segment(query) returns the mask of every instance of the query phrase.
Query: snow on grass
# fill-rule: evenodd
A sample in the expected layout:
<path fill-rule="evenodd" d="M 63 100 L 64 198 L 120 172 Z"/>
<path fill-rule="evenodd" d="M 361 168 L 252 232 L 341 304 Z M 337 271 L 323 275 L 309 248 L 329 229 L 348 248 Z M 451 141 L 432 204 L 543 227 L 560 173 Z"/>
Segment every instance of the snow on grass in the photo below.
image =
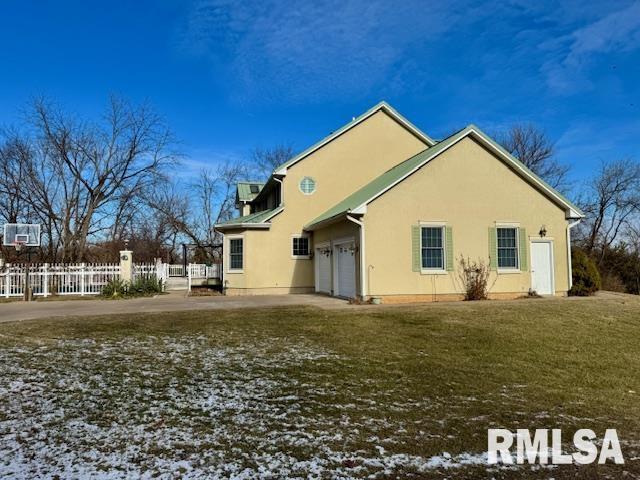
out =
<path fill-rule="evenodd" d="M 334 371 L 350 368 L 342 357 L 299 338 L 253 338 L 245 342 L 221 342 L 203 335 L 150 335 L 131 338 L 79 339 L 56 339 L 9 345 L 0 351 L 0 478 L 8 478 L 202 478 L 348 478 L 390 475 L 397 471 L 413 473 L 486 464 L 485 454 L 437 455 L 416 455 L 414 446 L 430 435 L 396 413 L 428 409 L 428 403 L 419 399 L 398 399 L 394 393 L 371 390 L 366 396 L 367 379 L 361 379 L 353 395 L 334 384 Z"/>

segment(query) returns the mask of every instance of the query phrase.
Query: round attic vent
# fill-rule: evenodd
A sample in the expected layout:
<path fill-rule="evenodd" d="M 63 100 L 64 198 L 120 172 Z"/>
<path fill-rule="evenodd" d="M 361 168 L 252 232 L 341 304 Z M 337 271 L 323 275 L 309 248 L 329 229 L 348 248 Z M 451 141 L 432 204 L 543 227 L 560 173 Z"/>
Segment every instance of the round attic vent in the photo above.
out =
<path fill-rule="evenodd" d="M 304 177 L 300 182 L 299 187 L 301 192 L 306 195 L 310 195 L 314 193 L 316 189 L 316 183 L 314 179 L 310 177 Z"/>

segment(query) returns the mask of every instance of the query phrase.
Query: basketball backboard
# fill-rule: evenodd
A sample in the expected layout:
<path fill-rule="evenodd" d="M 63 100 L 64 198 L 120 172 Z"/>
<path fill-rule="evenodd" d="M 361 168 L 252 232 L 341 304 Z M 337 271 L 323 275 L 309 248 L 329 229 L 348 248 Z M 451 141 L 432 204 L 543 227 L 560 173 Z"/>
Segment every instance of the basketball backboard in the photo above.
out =
<path fill-rule="evenodd" d="M 11 223 L 4 224 L 3 235 L 3 246 L 14 246 L 18 245 L 30 247 L 40 246 L 40 224 Z"/>

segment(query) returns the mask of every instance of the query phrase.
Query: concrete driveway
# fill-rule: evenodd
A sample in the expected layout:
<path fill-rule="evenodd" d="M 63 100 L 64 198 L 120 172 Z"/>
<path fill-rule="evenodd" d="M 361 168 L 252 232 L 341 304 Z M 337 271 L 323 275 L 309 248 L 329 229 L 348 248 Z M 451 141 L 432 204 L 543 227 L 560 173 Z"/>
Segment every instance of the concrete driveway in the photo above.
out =
<path fill-rule="evenodd" d="M 175 292 L 153 298 L 141 298 L 125 300 L 100 300 L 96 299 L 88 300 L 82 299 L 72 300 L 38 301 L 27 303 L 19 301 L 0 303 L 0 323 L 23 320 L 45 318 L 75 316 L 84 316 L 133 313 L 224 309 L 251 308 L 261 308 L 281 306 L 313 306 L 326 309 L 349 308 L 349 303 L 343 300 L 331 297 L 318 295 L 276 295 L 254 296 L 216 296 L 186 297 L 183 292 Z"/>

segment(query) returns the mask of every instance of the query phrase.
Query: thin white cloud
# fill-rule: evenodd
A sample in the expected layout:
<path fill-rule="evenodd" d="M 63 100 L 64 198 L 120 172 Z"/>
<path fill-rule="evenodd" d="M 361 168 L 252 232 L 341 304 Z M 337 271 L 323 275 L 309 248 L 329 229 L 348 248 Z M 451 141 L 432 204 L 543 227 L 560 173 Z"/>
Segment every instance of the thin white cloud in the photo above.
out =
<path fill-rule="evenodd" d="M 258 4 L 223 0 L 204 0 L 196 4 L 180 35 L 182 48 L 211 62 L 215 69 L 231 72 L 227 77 L 238 83 L 233 90 L 252 97 L 278 98 L 285 96 L 289 99 L 322 100 L 339 95 L 365 95 L 375 88 L 379 90 L 410 47 L 435 40 L 452 29 L 469 14 L 468 8 L 459 0 L 454 5 L 450 2 L 400 2 L 393 4 L 380 0 L 325 0 L 314 2 L 283 2 L 267 0 Z"/>
<path fill-rule="evenodd" d="M 630 51 L 640 48 L 640 2 L 636 0 L 632 3 L 599 19 L 579 28 L 568 34 L 544 43 L 541 47 L 546 50 L 550 51 L 551 58 L 544 64 L 543 69 L 550 87 L 556 91 L 564 93 L 574 92 L 587 88 L 591 85 L 587 78 L 582 74 L 584 69 L 588 68 L 595 54 L 604 54 L 615 51 Z"/>

